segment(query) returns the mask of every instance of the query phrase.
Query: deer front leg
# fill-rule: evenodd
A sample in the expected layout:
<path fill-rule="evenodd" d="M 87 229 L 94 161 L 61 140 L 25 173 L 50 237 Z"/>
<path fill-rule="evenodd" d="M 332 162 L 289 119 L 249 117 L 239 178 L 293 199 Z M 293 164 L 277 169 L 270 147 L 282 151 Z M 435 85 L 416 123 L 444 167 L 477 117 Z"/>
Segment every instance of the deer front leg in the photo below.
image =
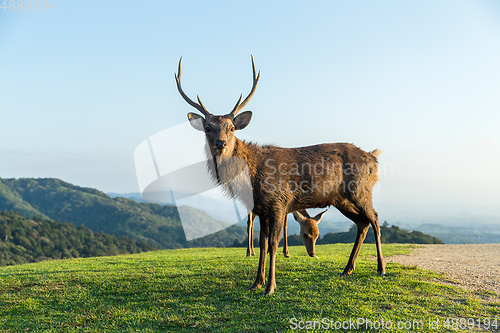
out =
<path fill-rule="evenodd" d="M 277 251 L 279 244 L 282 229 L 283 225 L 283 216 L 271 216 L 269 219 L 269 238 L 268 238 L 270 258 L 269 274 L 266 288 L 263 295 L 269 295 L 274 293 L 276 288 L 275 271 L 275 263 Z"/>
<path fill-rule="evenodd" d="M 275 264 L 276 254 L 279 243 L 280 242 L 273 242 L 270 238 L 270 242 L 272 245 L 270 244 L 269 253 L 270 251 L 270 260 L 269 273 L 268 280 L 265 291 L 264 291 L 263 295 L 269 295 L 274 293 L 276 288 L 275 271 Z"/>
<path fill-rule="evenodd" d="M 247 257 L 253 256 L 255 254 L 254 249 L 253 241 L 253 237 L 254 221 L 256 217 L 256 215 L 251 212 L 248 214 L 247 227 L 248 242 L 247 245 Z"/>
<path fill-rule="evenodd" d="M 265 231 L 266 231 L 261 219 L 260 242 L 260 249 L 259 262 L 258 271 L 256 279 L 254 283 L 250 288 L 250 290 L 255 290 L 260 289 L 264 282 L 265 269 L 266 259 L 268 248 L 268 237 Z"/>
<path fill-rule="evenodd" d="M 289 253 L 287 239 L 287 226 L 288 214 L 285 216 L 283 234 L 284 242 L 283 247 L 283 251 L 285 258 L 289 258 L 291 257 Z"/>

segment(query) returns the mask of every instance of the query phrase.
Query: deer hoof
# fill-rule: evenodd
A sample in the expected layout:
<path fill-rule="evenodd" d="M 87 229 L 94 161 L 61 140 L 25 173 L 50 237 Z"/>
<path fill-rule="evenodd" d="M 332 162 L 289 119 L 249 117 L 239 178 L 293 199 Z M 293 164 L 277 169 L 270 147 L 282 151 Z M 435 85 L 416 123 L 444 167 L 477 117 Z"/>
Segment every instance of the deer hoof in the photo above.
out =
<path fill-rule="evenodd" d="M 262 295 L 263 296 L 270 295 L 274 293 L 274 290 L 265 290 Z"/>
<path fill-rule="evenodd" d="M 284 256 L 286 258 L 290 258 L 291 257 L 289 253 L 285 253 Z"/>
<path fill-rule="evenodd" d="M 249 289 L 249 290 L 254 291 L 258 290 L 258 288 L 259 290 L 261 286 L 259 285 L 254 285 L 256 284 L 252 285 Z"/>
<path fill-rule="evenodd" d="M 378 271 L 377 274 L 377 276 L 384 276 L 385 275 L 385 271 Z"/>

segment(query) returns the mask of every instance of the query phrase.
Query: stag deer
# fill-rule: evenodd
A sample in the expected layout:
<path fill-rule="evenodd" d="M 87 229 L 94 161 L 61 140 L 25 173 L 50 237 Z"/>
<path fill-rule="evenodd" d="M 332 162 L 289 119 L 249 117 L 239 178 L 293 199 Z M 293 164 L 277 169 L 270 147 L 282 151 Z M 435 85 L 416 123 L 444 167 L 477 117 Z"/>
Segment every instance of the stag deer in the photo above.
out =
<path fill-rule="evenodd" d="M 247 104 L 254 94 L 261 74 L 256 72 L 254 61 L 252 56 L 253 85 L 249 94 L 241 103 L 242 95 L 230 113 L 223 115 L 214 115 L 208 112 L 198 96 L 198 104 L 190 99 L 181 88 L 181 58 L 179 62 L 178 72 L 175 76 L 178 91 L 187 103 L 199 111 L 203 116 L 193 113 L 187 115 L 192 127 L 205 133 L 206 139 L 205 151 L 209 158 L 208 169 L 211 177 L 231 196 L 245 201 L 234 182 L 229 186 L 231 179 L 238 179 L 242 169 L 241 160 L 245 163 L 248 170 L 253 196 L 253 213 L 259 216 L 261 226 L 260 231 L 260 253 L 257 277 L 250 289 L 255 290 L 261 288 L 264 282 L 266 257 L 269 251 L 270 257 L 269 274 L 264 294 L 273 294 L 276 288 L 275 273 L 276 253 L 287 214 L 309 208 L 326 207 L 332 205 L 357 225 L 357 236 L 350 257 L 342 275 L 350 275 L 355 268 L 355 263 L 362 244 L 371 224 L 375 235 L 378 263 L 377 273 L 380 276 L 385 274 L 385 263 L 382 254 L 378 216 L 372 205 L 372 189 L 378 179 L 378 165 L 377 158 L 381 151 L 377 150 L 368 153 L 349 143 L 331 143 L 295 148 L 285 148 L 269 145 L 260 145 L 239 140 L 235 135 L 235 131 L 244 129 L 250 122 L 252 115 L 251 110 L 238 114 Z"/>

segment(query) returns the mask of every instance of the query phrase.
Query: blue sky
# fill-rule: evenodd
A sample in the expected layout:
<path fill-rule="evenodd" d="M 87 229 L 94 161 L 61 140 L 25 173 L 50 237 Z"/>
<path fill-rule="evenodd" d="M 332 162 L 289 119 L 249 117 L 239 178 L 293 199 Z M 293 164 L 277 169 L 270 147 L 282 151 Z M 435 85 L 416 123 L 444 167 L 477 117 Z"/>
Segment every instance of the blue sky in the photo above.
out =
<path fill-rule="evenodd" d="M 221 114 L 230 111 L 240 94 L 247 94 L 251 86 L 251 53 L 262 74 L 256 94 L 246 108 L 254 112 L 251 124 L 236 135 L 242 139 L 291 147 L 327 142 L 351 142 L 366 150 L 383 149 L 380 188 L 375 197 L 375 201 L 484 205 L 495 206 L 500 202 L 500 60 L 500 4 L 495 1 L 289 1 L 273 2 L 201 1 L 167 2 L 55 1 L 55 11 L 0 11 L 0 177 L 57 177 L 77 185 L 93 187 L 108 192 L 138 192 L 132 153 L 139 143 L 158 132 L 186 121 L 186 113 L 193 111 L 177 93 L 174 77 L 179 57 L 183 56 L 183 88 L 193 98 L 198 94 L 211 113 Z"/>

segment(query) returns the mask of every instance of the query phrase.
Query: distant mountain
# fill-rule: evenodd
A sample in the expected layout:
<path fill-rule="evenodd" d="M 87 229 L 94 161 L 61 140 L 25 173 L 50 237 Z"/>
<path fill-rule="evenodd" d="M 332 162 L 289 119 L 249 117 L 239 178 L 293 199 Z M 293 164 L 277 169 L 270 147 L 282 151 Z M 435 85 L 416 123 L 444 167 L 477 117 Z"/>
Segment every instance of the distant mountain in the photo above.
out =
<path fill-rule="evenodd" d="M 490 224 L 471 224 L 469 225 L 455 226 L 436 224 L 423 224 L 417 227 L 416 230 L 433 235 L 441 239 L 448 244 L 483 244 L 500 243 L 500 234 L 498 231 L 498 225 Z"/>
<path fill-rule="evenodd" d="M 130 199 L 134 201 L 142 203 L 146 202 L 142 197 L 140 193 L 138 192 L 125 193 L 121 193 L 109 192 L 110 193 L 106 193 L 109 197 L 114 198 L 116 198 L 121 197 Z"/>
<path fill-rule="evenodd" d="M 83 225 L 77 227 L 72 224 L 58 222 L 37 217 L 31 219 L 23 217 L 16 212 L 2 211 L 0 215 L 0 266 L 34 262 L 51 259 L 57 259 L 114 255 L 143 252 L 156 249 L 143 241 L 137 241 L 128 237 L 119 237 L 100 232 L 94 233 Z"/>
<path fill-rule="evenodd" d="M 186 240 L 177 208 L 170 205 L 161 206 L 157 204 L 137 202 L 133 200 L 120 197 L 112 198 L 104 193 L 95 189 L 76 186 L 58 179 L 51 178 L 37 179 L 28 178 L 16 179 L 0 179 L 0 210 L 10 210 L 18 212 L 22 215 L 31 218 L 35 215 L 41 218 L 71 223 L 78 226 L 83 224 L 94 232 L 100 231 L 118 236 L 127 236 L 148 242 L 152 245 L 162 248 L 204 247 L 218 246 L 223 247 L 231 245 L 236 238 L 243 240 L 246 236 L 246 230 L 238 226 L 233 226 L 210 235 L 190 241 Z M 220 225 L 225 223 L 210 216 L 203 211 L 187 206 L 183 206 L 183 213 L 206 224 Z"/>
<path fill-rule="evenodd" d="M 493 243 L 500 243 L 500 214 L 497 206 L 484 206 L 457 204 L 445 204 L 441 203 L 429 204 L 387 203 L 377 203 L 376 206 L 380 217 L 402 228 L 419 231 L 432 235 L 440 239 L 447 244 L 470 244 Z"/>

